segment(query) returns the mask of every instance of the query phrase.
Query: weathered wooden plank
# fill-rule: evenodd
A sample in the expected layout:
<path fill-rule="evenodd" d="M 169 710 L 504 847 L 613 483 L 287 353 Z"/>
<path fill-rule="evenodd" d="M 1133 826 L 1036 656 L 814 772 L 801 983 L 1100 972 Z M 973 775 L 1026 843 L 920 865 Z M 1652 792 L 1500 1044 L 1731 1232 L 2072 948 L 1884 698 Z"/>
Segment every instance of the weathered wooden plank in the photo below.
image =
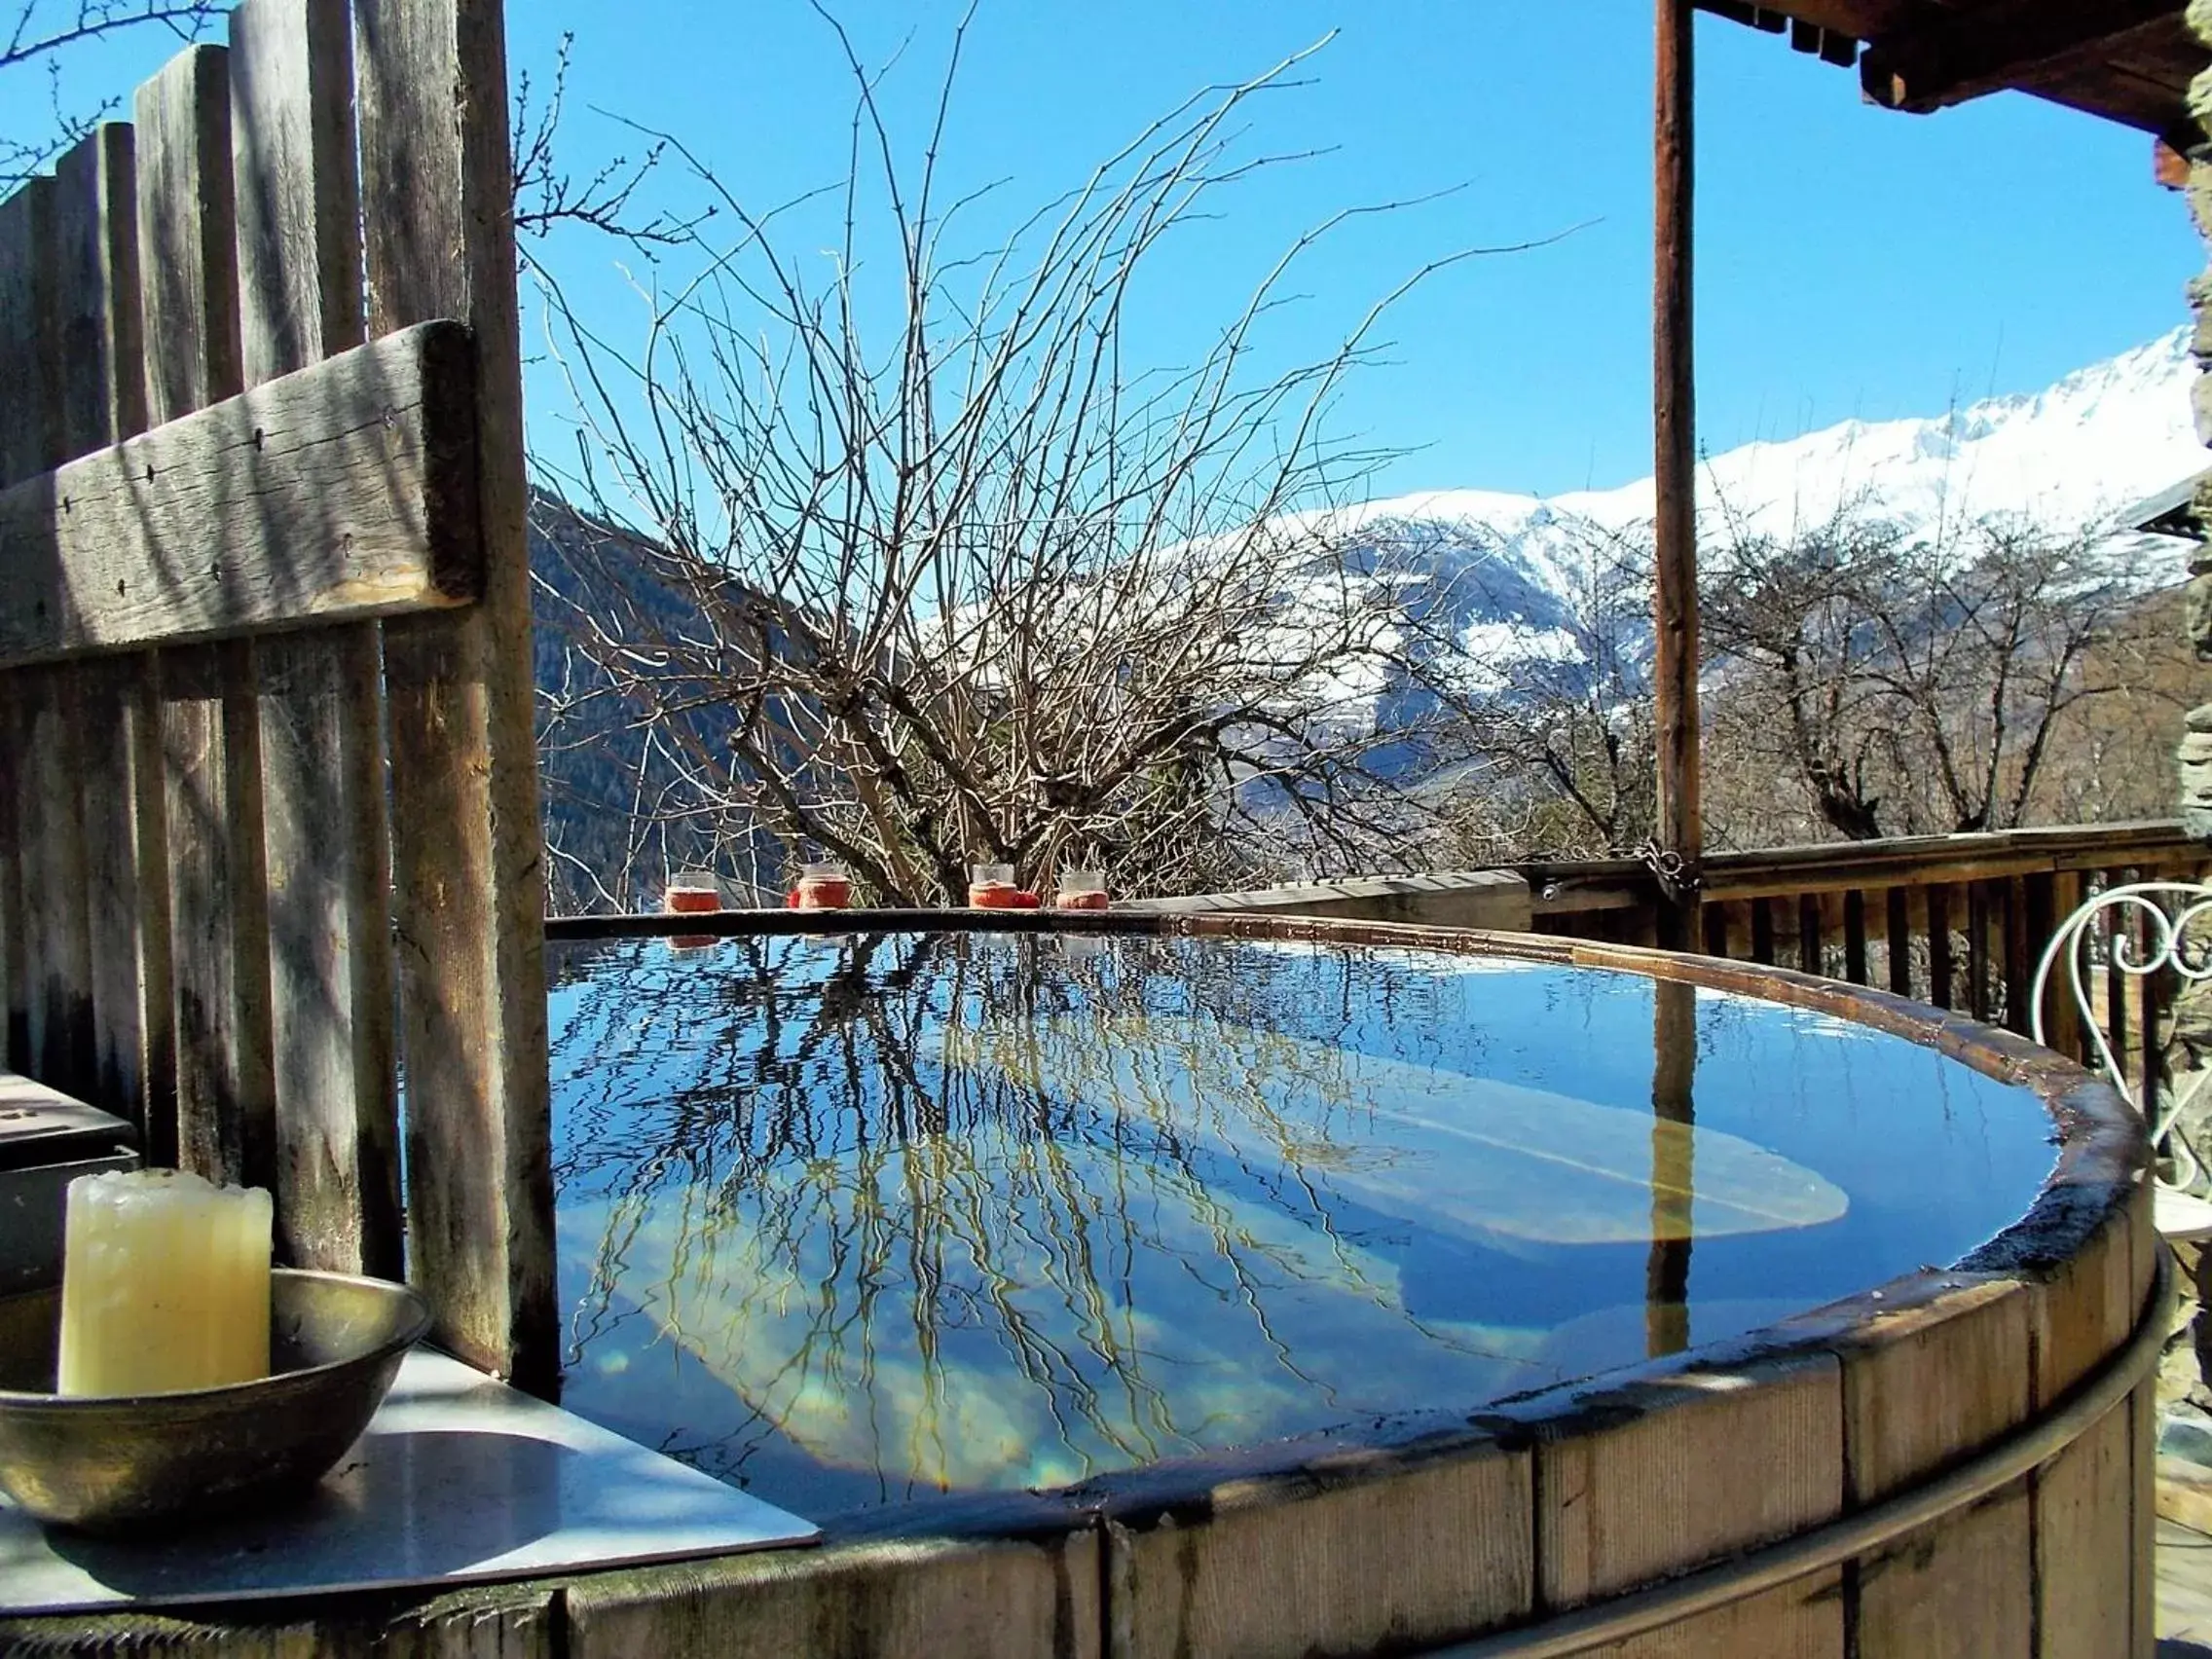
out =
<path fill-rule="evenodd" d="M 1831 1355 L 1756 1362 L 1722 1374 L 1692 1371 L 1663 1381 L 1626 1385 L 1620 1402 L 1601 1401 L 1601 1409 L 1539 1431 L 1536 1479 L 1538 1572 L 1542 1601 L 1551 1607 L 1576 1606 L 1759 1542 L 1785 1536 L 1837 1514 L 1843 1498 L 1840 1369 Z"/>
<path fill-rule="evenodd" d="M 1149 1527 L 1108 1527 L 1108 1604 L 1116 1659 L 1199 1659 L 1233 1655 L 1258 1659 L 1422 1647 L 1526 1616 L 1533 1605 L 1530 1457 L 1502 1452 L 1471 1454 L 1365 1480 L 1237 1483 L 1215 1490 L 1210 1505 L 1184 1520 L 1165 1515 Z"/>
<path fill-rule="evenodd" d="M 179 1160 L 185 1165 L 222 1178 L 269 1184 L 274 1174 L 268 931 L 254 665 L 249 643 L 166 650 L 160 655 L 160 726 L 171 887 L 171 948 Z M 149 422 L 166 424 L 240 393 L 240 361 L 226 51 L 198 45 L 171 61 L 136 94 L 139 234 Z"/>
<path fill-rule="evenodd" d="M 379 741 L 381 656 L 374 629 L 349 628 L 266 643 L 261 652 L 261 750 L 267 827 L 277 1153 L 278 1232 L 289 1260 L 306 1266 L 397 1277 L 402 1268 L 400 1178 L 383 756 Z"/>
<path fill-rule="evenodd" d="M 79 1095 L 92 1086 L 92 973 L 87 923 L 81 780 L 68 753 L 79 731 L 75 676 L 52 671 L 15 677 L 9 687 L 15 792 L 0 807 L 15 817 L 28 1069 L 43 1081 Z M 0 206 L 0 384 L 10 390 L 0 401 L 0 486 L 52 466 L 62 457 L 63 276 L 54 180 L 37 178 Z M 35 557 L 33 551 L 0 544 L 0 584 Z"/>
<path fill-rule="evenodd" d="M 2160 1412 L 2156 1376 L 2148 1379 L 2131 1394 L 2127 1416 L 2130 1446 L 2128 1592 L 2131 1659 L 2155 1659 L 2157 1642 L 2157 1442 Z"/>
<path fill-rule="evenodd" d="M 1759 1659 L 1845 1659 L 1847 1639 L 1840 1569 L 1829 1569 L 1708 1613 L 1622 1642 L 1588 1650 L 1586 1659 L 1713 1659 L 1716 1656 L 1755 1656 Z"/>
<path fill-rule="evenodd" d="M 79 722 L 75 760 L 82 779 L 84 854 L 94 1042 L 92 1098 L 141 1126 L 170 1115 L 167 1001 L 166 862 L 159 813 L 159 772 L 139 772 L 140 736 L 153 716 L 153 659 L 143 653 L 78 667 Z M 141 432 L 146 421 L 133 132 L 126 124 L 103 124 L 62 159 L 56 169 L 56 238 L 61 253 L 63 454 L 74 459 Z M 149 1076 L 162 1080 L 149 1111 Z"/>
<path fill-rule="evenodd" d="M 63 357 L 59 403 L 63 458 L 75 458 L 144 430 L 146 417 L 136 230 L 135 149 L 130 126 L 104 122 L 61 159 L 55 167 L 55 233 L 60 264 L 59 304 Z"/>
<path fill-rule="evenodd" d="M 2001 1278 L 1974 1281 L 1890 1313 L 1868 1312 L 1841 1345 L 1848 1489 L 1855 1507 L 1877 1501 L 1995 1441 L 2029 1418 L 2032 1409 L 2034 1296 L 2019 1280 Z M 2030 1623 L 2033 1600 L 2030 1497 L 2023 1481 L 1965 1516 L 1950 1516 L 1857 1562 L 1852 1578 L 1857 1651 L 1867 1659 L 1960 1659 L 1969 1654 L 2012 1654 L 2031 1659 Z"/>
<path fill-rule="evenodd" d="M 1905 1535 L 1857 1566 L 1858 1606 L 1853 1652 L 1860 1659 L 2037 1659 L 2031 1510 L 2027 1482 L 2021 1480 L 1967 1510 Z"/>
<path fill-rule="evenodd" d="M 867 1655 L 869 1659 L 936 1659 L 956 1654 L 990 1659 L 1048 1654 L 1073 1659 L 1099 1659 L 1102 1617 L 1097 1533 L 1086 1530 L 1036 1543 L 945 1541 L 866 1544 L 817 1551 L 777 1551 L 703 1563 L 585 1575 L 567 1587 L 566 1659 L 613 1659 L 649 1654 L 658 1659 L 783 1659 L 802 1653 Z"/>
<path fill-rule="evenodd" d="M 381 615 L 465 603 L 476 589 L 470 346 L 461 324 L 432 322 L 294 373 L 0 494 L 0 667 L 80 652 L 214 640 L 282 625 Z"/>
<path fill-rule="evenodd" d="M 501 8 L 481 0 L 359 0 L 356 58 L 371 334 L 440 316 L 460 317 L 475 331 L 484 604 L 463 611 L 392 620 L 385 629 L 392 789 L 409 1166 L 419 1173 L 407 1196 L 411 1270 L 436 1309 L 440 1338 L 468 1358 L 541 1393 L 556 1389 L 558 1374 L 543 939 L 543 869 L 536 778 L 519 344 Z"/>
<path fill-rule="evenodd" d="M 382 646 L 373 622 L 270 637 L 260 642 L 262 763 L 270 889 L 278 1238 L 286 1258 L 300 1265 L 397 1277 L 402 1270 L 388 846 L 382 742 Z M 231 69 L 243 368 L 249 387 L 349 350 L 362 340 L 361 249 L 352 107 L 351 18 L 346 0 L 249 0 L 231 15 Z M 473 498 L 450 538 L 465 561 L 476 548 Z M 474 425 L 462 409 L 454 433 L 472 473 Z"/>
<path fill-rule="evenodd" d="M 146 350 L 148 421 L 157 425 L 235 396 L 241 387 L 237 311 L 235 223 L 232 192 L 227 51 L 203 43 L 187 49 L 139 89 L 135 100 L 142 316 Z"/>
<path fill-rule="evenodd" d="M 267 886 L 263 861 L 258 719 L 253 662 L 241 644 L 164 653 L 162 714 L 174 935 L 173 960 L 180 1165 L 216 1179 L 274 1187 L 276 1169 Z"/>
<path fill-rule="evenodd" d="M 0 1065 L 18 1072 L 28 1071 L 28 979 L 23 932 L 18 835 L 14 812 L 0 808 Z M 13 711 L 17 703 L 14 676 L 0 676 L 0 801 L 15 799 L 19 793 L 18 736 Z"/>
<path fill-rule="evenodd" d="M 245 0 L 230 16 L 232 119 L 243 382 L 256 387 L 359 346 L 363 341 L 362 252 L 354 129 L 351 21 L 348 0 Z"/>
<path fill-rule="evenodd" d="M 2035 1477 L 2035 1609 L 2042 1633 L 2042 1659 L 2092 1659 L 2139 1651 L 2129 1641 L 2132 1529 L 2129 1489 L 2132 1460 L 2130 1408 L 2124 1403 L 2084 1433 Z"/>
<path fill-rule="evenodd" d="M 84 725 L 75 673 L 61 668 L 42 668 L 18 674 L 11 688 L 18 756 L 17 774 L 20 793 L 13 803 L 18 816 L 29 1017 L 28 1040 L 32 1073 L 44 1082 L 83 1098 L 93 1094 L 95 1050 L 81 775 L 76 758 Z"/>

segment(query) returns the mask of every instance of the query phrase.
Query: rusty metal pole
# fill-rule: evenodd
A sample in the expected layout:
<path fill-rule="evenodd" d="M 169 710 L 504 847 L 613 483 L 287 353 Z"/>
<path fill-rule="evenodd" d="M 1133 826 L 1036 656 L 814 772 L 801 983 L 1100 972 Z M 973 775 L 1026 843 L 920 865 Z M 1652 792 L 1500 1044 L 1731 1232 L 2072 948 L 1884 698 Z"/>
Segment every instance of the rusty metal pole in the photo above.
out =
<path fill-rule="evenodd" d="M 1703 844 L 1700 779 L 1699 647 L 1696 539 L 1696 439 L 1694 379 L 1694 0 L 1656 0 L 1654 374 L 1656 647 L 1654 671 L 1657 781 L 1657 842 L 1662 872 L 1658 941 L 1669 948 L 1697 948 L 1696 883 Z"/>

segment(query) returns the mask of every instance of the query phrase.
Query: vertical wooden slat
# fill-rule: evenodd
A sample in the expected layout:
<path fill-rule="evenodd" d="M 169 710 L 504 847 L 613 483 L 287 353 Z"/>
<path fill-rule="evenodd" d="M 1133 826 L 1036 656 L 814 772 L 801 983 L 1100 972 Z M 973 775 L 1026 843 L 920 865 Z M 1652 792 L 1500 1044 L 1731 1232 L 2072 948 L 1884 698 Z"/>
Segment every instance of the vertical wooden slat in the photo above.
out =
<path fill-rule="evenodd" d="M 1990 922 L 1987 884 L 1973 880 L 1966 884 L 1967 946 L 1967 1011 L 1976 1019 L 1988 1019 L 1991 1009 L 1991 965 L 1988 935 Z"/>
<path fill-rule="evenodd" d="M 2008 1028 L 2025 1036 L 2032 1028 L 2030 1008 L 2035 950 L 2030 941 L 2035 931 L 2034 908 L 2024 874 L 2008 877 L 2000 887 L 2004 947 L 2005 1024 Z"/>
<path fill-rule="evenodd" d="M 1890 1495 L 2026 1421 L 2031 1415 L 2033 1297 L 2014 1280 L 1987 1280 L 1963 1284 L 1920 1305 L 1861 1319 L 1839 1348 L 1844 1365 L 1844 1440 L 1850 1498 L 1862 1506 Z M 1898 1539 L 1854 1566 L 1854 1654 L 1910 1659 L 2029 1658 L 2037 1589 L 2032 1573 L 2032 1504 L 2028 1483 L 2021 1480 L 1973 1507 Z"/>
<path fill-rule="evenodd" d="M 1953 978 L 1953 938 L 1951 927 L 1950 889 L 1941 885 L 1933 885 L 1926 890 L 1930 956 L 1930 985 L 1929 1000 L 1933 1005 L 1947 1009 L 1956 1008 Z"/>
<path fill-rule="evenodd" d="M 171 894 L 180 1162 L 212 1176 L 274 1185 L 275 1150 L 268 925 L 254 660 L 250 643 L 235 643 L 165 652 L 160 667 Z M 139 231 L 150 420 L 158 424 L 241 389 L 227 59 L 224 48 L 191 47 L 137 93 Z"/>
<path fill-rule="evenodd" d="M 1912 993 L 1912 940 L 1909 889 L 1901 885 L 1894 885 L 1886 890 L 1887 986 L 1894 994 L 1909 997 Z"/>
<path fill-rule="evenodd" d="M 29 1069 L 28 1039 L 27 972 L 24 952 L 18 838 L 13 812 L 0 808 L 0 1065 L 20 1073 Z M 12 800 L 18 793 L 16 723 L 10 712 L 15 707 L 16 682 L 13 675 L 0 675 L 0 801 Z"/>
<path fill-rule="evenodd" d="M 1865 899 L 1864 891 L 1855 888 L 1845 892 L 1843 903 L 1843 919 L 1846 977 L 1851 983 L 1862 985 L 1868 983 Z"/>
<path fill-rule="evenodd" d="M 273 636 L 258 643 L 259 726 L 269 891 L 278 1244 L 296 1265 L 397 1277 L 402 1266 L 387 836 L 381 740 L 381 636 L 375 623 Z M 351 19 L 346 0 L 248 0 L 232 15 L 230 75 L 243 381 L 250 387 L 347 350 L 362 341 L 361 254 L 352 115 Z"/>
<path fill-rule="evenodd" d="M 80 720 L 75 759 L 83 781 L 83 848 L 89 903 L 89 957 L 93 995 L 94 1098 L 166 1143 L 165 1125 L 173 1115 L 167 1011 L 166 852 L 161 832 L 159 770 L 141 773 L 139 761 L 149 724 L 157 719 L 150 654 L 96 658 L 77 668 Z M 67 346 L 62 384 L 63 450 L 75 458 L 139 433 L 146 425 L 133 131 L 128 125 L 103 124 L 63 158 L 56 169 L 56 228 L 63 268 L 62 317 Z"/>
<path fill-rule="evenodd" d="M 1824 938 L 1821 901 L 1817 894 L 1803 894 L 1798 899 L 1798 968 L 1807 974 L 1820 975 L 1824 973 Z"/>
<path fill-rule="evenodd" d="M 1702 905 L 1703 948 L 1706 955 L 1724 958 L 1728 953 L 1726 907 L 1717 903 Z"/>
<path fill-rule="evenodd" d="M 1772 902 L 1764 897 L 1751 901 L 1751 955 L 1753 962 L 1771 967 L 1775 962 L 1775 940 Z"/>
<path fill-rule="evenodd" d="M 2031 961 L 2039 961 L 2059 928 L 2083 904 L 2086 879 L 2080 871 L 2059 871 L 2030 882 L 2032 934 Z M 2073 976 L 2057 964 L 2046 988 L 2043 1012 L 2047 1045 L 2056 1051 L 2078 1060 L 2086 1056 L 2080 1006 L 2075 995 Z M 2074 959 L 2082 960 L 2078 949 Z"/>
<path fill-rule="evenodd" d="M 4 1029 L 0 1029 L 0 1058 L 10 1068 L 23 1073 L 34 1069 L 30 1049 L 31 976 L 21 868 L 22 849 L 15 805 L 23 790 L 18 718 L 25 679 L 18 674 L 0 674 L 0 991 Z M 34 178 L 0 204 L 0 385 L 35 388 L 40 382 L 35 358 L 38 245 L 51 217 L 51 183 Z M 39 414 L 35 391 L 18 405 L 13 397 L 0 410 L 0 481 L 37 471 L 43 462 L 30 440 L 36 431 L 18 433 Z"/>
<path fill-rule="evenodd" d="M 57 666 L 17 672 L 11 679 L 6 716 L 13 730 L 15 791 L 0 808 L 15 815 L 27 1048 L 30 1069 L 43 1081 L 71 1093 L 90 1094 L 94 1084 L 92 973 L 88 933 L 81 783 L 71 753 L 81 727 L 77 680 L 72 668 Z M 0 486 L 38 475 L 65 459 L 62 401 L 65 305 L 54 180 L 30 179 L 0 210 Z"/>
<path fill-rule="evenodd" d="M 543 940 L 543 874 L 535 753 L 525 485 L 503 20 L 498 0 L 358 0 L 356 49 L 371 333 L 447 314 L 469 322 L 476 336 L 485 599 L 467 610 L 390 623 L 386 633 L 406 1097 L 411 1269 L 436 1308 L 440 1337 L 468 1357 L 542 1393 L 558 1388 Z"/>

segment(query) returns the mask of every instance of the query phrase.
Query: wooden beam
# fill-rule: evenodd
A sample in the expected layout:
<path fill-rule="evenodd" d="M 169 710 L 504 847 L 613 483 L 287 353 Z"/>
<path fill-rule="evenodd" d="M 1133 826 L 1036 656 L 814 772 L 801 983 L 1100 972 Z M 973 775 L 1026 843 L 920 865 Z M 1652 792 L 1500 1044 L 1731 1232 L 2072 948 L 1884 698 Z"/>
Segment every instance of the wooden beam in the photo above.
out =
<path fill-rule="evenodd" d="M 2025 87 L 2079 63 L 2133 30 L 2169 24 L 2179 9 L 2171 0 L 2002 0 L 1997 4 L 1921 29 L 1886 36 L 1872 44 L 1862 60 L 1862 85 L 1868 99 L 1880 105 L 1912 113 L 1928 113 L 2002 90 Z"/>
<path fill-rule="evenodd" d="M 1662 852 L 1680 859 L 1693 878 L 1703 855 L 1699 744 L 1695 398 L 1694 393 L 1694 10 L 1691 0 L 1657 0 L 1655 142 L 1654 431 L 1656 456 L 1655 591 L 1658 843 Z M 1677 939 L 1662 917 L 1662 941 L 1676 948 L 1692 948 L 1695 928 L 1683 926 Z M 1677 914 L 1674 923 L 1694 922 L 1694 918 Z"/>
<path fill-rule="evenodd" d="M 233 637 L 282 626 L 446 608 L 471 600 L 481 585 L 476 535 L 473 362 L 467 328 L 435 320 L 349 351 L 0 492 L 0 668 L 85 652 Z"/>

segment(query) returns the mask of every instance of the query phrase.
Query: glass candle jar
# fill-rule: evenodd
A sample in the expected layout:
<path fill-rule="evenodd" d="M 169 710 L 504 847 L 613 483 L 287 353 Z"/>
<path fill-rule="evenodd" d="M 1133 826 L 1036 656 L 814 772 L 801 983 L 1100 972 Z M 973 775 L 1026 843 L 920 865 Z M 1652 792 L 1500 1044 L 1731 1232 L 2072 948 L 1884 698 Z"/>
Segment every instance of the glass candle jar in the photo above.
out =
<path fill-rule="evenodd" d="M 1063 869 L 1059 872 L 1055 897 L 1055 907 L 1065 910 L 1104 910 L 1110 907 L 1104 872 L 1101 868 L 1076 867 Z"/>
<path fill-rule="evenodd" d="M 969 903 L 971 906 L 986 908 L 1015 908 L 1014 869 L 1010 864 L 977 864 L 971 866 L 970 876 Z"/>

